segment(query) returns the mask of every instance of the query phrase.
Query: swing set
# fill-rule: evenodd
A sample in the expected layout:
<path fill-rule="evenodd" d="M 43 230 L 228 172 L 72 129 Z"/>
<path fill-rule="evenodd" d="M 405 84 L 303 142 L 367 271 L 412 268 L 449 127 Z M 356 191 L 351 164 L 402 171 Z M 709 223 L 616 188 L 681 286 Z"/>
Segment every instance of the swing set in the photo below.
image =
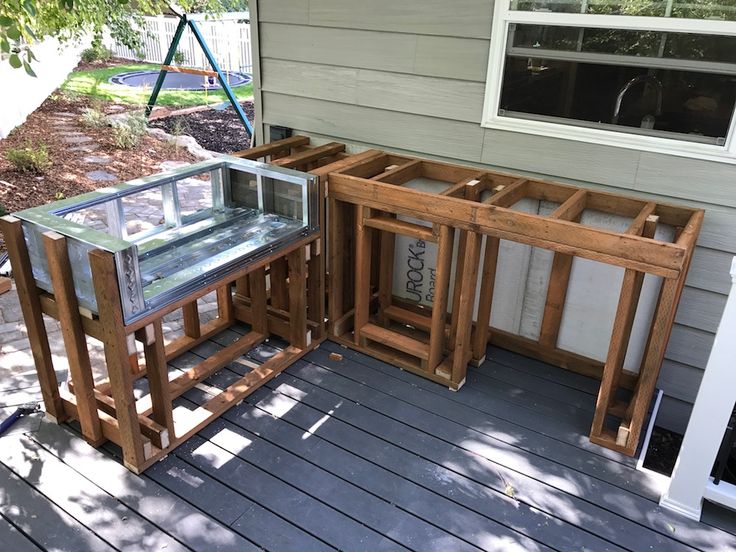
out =
<path fill-rule="evenodd" d="M 206 19 L 208 14 L 177 14 L 179 22 L 146 107 L 146 117 L 150 116 L 164 82 L 167 72 L 174 72 L 204 76 L 206 83 L 211 83 L 216 77 L 227 97 L 230 105 L 234 108 L 251 141 L 253 136 L 253 128 L 230 86 L 228 77 L 220 68 L 213 54 L 203 36 L 197 22 Z M 181 67 L 171 65 L 184 32 L 188 26 L 213 70 Z M 218 20 L 234 20 L 249 17 L 245 12 L 233 12 L 222 15 Z M 223 109 L 227 107 L 228 102 L 223 102 L 214 109 Z M 208 89 L 205 85 L 205 94 Z"/>

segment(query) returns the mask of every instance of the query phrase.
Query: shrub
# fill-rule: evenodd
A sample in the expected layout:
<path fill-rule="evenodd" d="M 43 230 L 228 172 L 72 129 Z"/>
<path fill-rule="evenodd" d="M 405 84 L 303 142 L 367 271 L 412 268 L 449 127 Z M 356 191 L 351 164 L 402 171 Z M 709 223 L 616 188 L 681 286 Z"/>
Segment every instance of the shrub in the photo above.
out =
<path fill-rule="evenodd" d="M 176 51 L 173 57 L 173 61 L 176 65 L 180 65 L 186 62 L 186 56 L 183 52 L 179 51 Z"/>
<path fill-rule="evenodd" d="M 95 128 L 100 128 L 107 125 L 107 119 L 105 114 L 101 110 L 94 107 L 88 107 L 90 108 L 85 108 L 80 118 L 81 123 L 85 126 Z"/>
<path fill-rule="evenodd" d="M 47 151 L 46 144 L 40 143 L 35 146 L 28 142 L 25 148 L 9 148 L 6 153 L 6 157 L 16 170 L 20 172 L 35 173 L 44 173 L 52 164 Z"/>
<path fill-rule="evenodd" d="M 7 209 L 4 204 L 0 203 L 0 216 L 4 216 L 9 213 L 8 212 Z"/>
<path fill-rule="evenodd" d="M 91 47 L 84 50 L 81 55 L 81 59 L 85 62 L 103 61 L 107 61 L 112 58 L 112 54 L 111 50 L 107 48 L 103 45 L 99 43 L 94 43 Z"/>
<path fill-rule="evenodd" d="M 113 141 L 115 146 L 121 149 L 131 149 L 137 146 L 140 141 L 141 137 L 146 133 L 147 123 L 146 117 L 142 115 L 132 115 L 123 121 L 117 122 L 113 127 Z"/>

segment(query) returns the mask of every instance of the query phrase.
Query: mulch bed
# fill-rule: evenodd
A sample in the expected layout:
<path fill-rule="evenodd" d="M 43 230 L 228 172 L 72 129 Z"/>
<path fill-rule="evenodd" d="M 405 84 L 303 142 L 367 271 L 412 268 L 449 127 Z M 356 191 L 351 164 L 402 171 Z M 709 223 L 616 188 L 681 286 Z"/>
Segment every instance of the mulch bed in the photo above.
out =
<path fill-rule="evenodd" d="M 230 153 L 250 147 L 250 141 L 246 131 L 234 108 L 230 106 L 223 110 L 210 109 L 181 115 L 175 115 L 151 121 L 150 127 L 159 128 L 171 134 L 183 134 L 191 136 L 205 149 L 221 153 Z M 252 102 L 248 101 L 241 104 L 249 120 L 254 121 L 254 108 Z"/>
<path fill-rule="evenodd" d="M 66 112 L 80 115 L 89 104 L 87 97 L 71 98 L 57 92 L 47 100 L 4 140 L 0 140 L 0 202 L 8 213 L 52 202 L 61 195 L 70 197 L 100 188 L 105 183 L 90 180 L 86 175 L 90 171 L 103 170 L 116 175 L 122 181 L 160 172 L 160 163 L 167 160 L 195 162 L 196 158 L 183 148 L 178 148 L 146 135 L 135 148 L 127 150 L 119 149 L 114 145 L 110 128 L 89 128 L 82 126 L 78 119 L 69 117 L 70 126 L 92 139 L 100 146 L 92 152 L 75 152 L 68 150 L 75 145 L 65 143 L 63 135 L 53 122 L 57 113 Z M 42 144 L 46 146 L 52 165 L 42 174 L 18 172 L 7 159 L 6 152 L 11 148 L 23 148 L 30 144 L 35 147 Z M 88 155 L 111 157 L 109 163 L 102 165 L 88 164 L 81 160 Z M 120 112 L 113 104 L 104 104 L 100 108 L 107 113 Z M 4 248 L 0 242 L 0 252 Z"/>

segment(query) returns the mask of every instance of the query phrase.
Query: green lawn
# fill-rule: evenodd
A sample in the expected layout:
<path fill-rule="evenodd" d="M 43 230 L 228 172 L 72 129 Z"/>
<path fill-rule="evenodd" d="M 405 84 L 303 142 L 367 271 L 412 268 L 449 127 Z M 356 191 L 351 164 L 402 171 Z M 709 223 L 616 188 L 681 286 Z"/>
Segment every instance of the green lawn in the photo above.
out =
<path fill-rule="evenodd" d="M 133 63 L 86 71 L 76 71 L 71 74 L 62 86 L 62 90 L 72 93 L 80 94 L 106 101 L 141 105 L 146 104 L 151 93 L 151 89 L 131 87 L 109 83 L 110 77 L 122 72 L 150 69 L 159 69 L 160 65 Z M 208 91 L 206 97 L 204 91 L 161 90 L 157 100 L 157 105 L 170 106 L 180 106 L 184 107 L 220 103 L 227 100 L 223 91 Z M 252 97 L 252 83 L 233 88 L 236 97 L 241 101 Z"/>

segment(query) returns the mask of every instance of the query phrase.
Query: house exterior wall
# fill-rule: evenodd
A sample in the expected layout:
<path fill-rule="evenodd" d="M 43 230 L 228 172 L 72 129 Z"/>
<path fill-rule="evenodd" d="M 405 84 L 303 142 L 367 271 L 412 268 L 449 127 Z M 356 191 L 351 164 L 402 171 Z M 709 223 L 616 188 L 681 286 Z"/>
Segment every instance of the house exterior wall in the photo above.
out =
<path fill-rule="evenodd" d="M 315 142 L 339 140 L 356 149 L 372 147 L 452 161 L 529 173 L 621 193 L 706 208 L 705 221 L 658 383 L 665 393 L 658 424 L 683 432 L 705 367 L 729 287 L 729 263 L 736 250 L 736 165 L 705 161 L 483 128 L 480 124 L 484 95 L 493 7 L 492 0 L 431 0 L 397 2 L 386 0 L 296 0 L 262 1 L 250 3 L 258 37 L 256 95 L 261 101 L 258 124 L 267 137 L 269 125 L 286 126 L 313 137 Z"/>

